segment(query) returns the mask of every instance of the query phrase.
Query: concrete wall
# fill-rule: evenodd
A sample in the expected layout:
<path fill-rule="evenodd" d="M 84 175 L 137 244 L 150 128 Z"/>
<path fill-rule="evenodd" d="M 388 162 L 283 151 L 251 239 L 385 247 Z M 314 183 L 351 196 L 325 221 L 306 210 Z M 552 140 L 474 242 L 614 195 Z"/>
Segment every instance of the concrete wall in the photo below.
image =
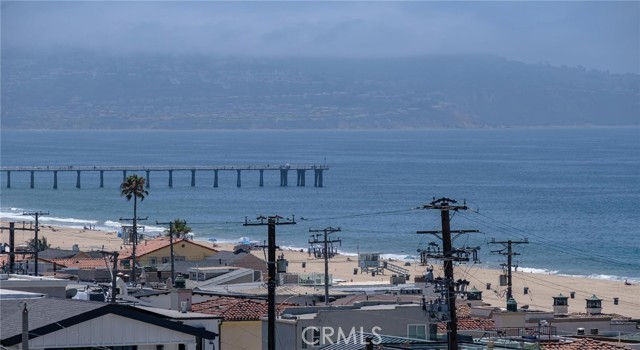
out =
<path fill-rule="evenodd" d="M 171 309 L 171 296 L 168 292 L 167 294 L 163 294 L 143 297 L 140 297 L 139 300 L 150 304 L 151 307 L 163 309 Z M 192 294 L 191 303 L 197 303 L 202 302 L 213 298 L 212 296 L 199 294 Z"/>
<path fill-rule="evenodd" d="M 549 320 L 548 321 L 550 325 L 557 328 L 558 334 L 562 335 L 565 334 L 576 334 L 578 328 L 584 328 L 585 334 L 590 336 L 591 329 L 598 329 L 598 333 L 601 334 L 611 332 L 637 332 L 635 323 L 630 322 L 628 323 L 621 323 L 611 322 L 610 318 L 585 317 L 581 318 L 564 318 Z"/>
<path fill-rule="evenodd" d="M 99 283 L 104 282 L 110 282 L 112 277 L 111 272 L 105 269 L 79 269 L 77 275 L 79 281 L 94 281 Z"/>
<path fill-rule="evenodd" d="M 221 325 L 221 330 L 220 345 L 219 349 L 224 350 L 235 350 L 256 349 L 260 349 L 262 348 L 263 337 L 266 346 L 266 337 L 262 336 L 262 332 L 261 321 L 257 320 L 255 321 L 223 321 Z M 285 346 L 276 348 L 281 349 L 289 349 L 289 347 Z"/>
<path fill-rule="evenodd" d="M 66 298 L 66 287 L 70 281 L 43 277 L 17 275 L 10 275 L 10 280 L 0 280 L 0 288 L 11 290 L 45 294 L 53 297 Z"/>

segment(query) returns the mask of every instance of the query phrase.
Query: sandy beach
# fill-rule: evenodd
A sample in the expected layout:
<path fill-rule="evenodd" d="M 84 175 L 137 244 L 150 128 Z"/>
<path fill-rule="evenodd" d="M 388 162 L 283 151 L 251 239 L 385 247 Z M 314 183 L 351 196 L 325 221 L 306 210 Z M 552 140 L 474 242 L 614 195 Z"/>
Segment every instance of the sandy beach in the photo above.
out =
<path fill-rule="evenodd" d="M 625 285 L 624 281 L 613 281 L 609 280 L 523 272 L 513 272 L 513 294 L 519 306 L 529 305 L 529 310 L 552 311 L 553 297 L 559 295 L 570 296 L 571 292 L 575 292 L 575 299 L 569 299 L 569 312 L 585 313 L 585 300 L 594 294 L 602 300 L 603 313 L 621 315 L 634 318 L 640 318 L 640 284 Z M 71 249 L 74 244 L 78 244 L 80 250 L 120 250 L 122 243 L 116 232 L 110 232 L 50 226 L 41 226 L 40 237 L 44 236 L 53 248 Z M 502 271 L 483 268 L 478 265 L 471 264 L 455 266 L 455 279 L 467 279 L 470 283 L 468 288 L 475 287 L 483 292 L 484 303 L 499 307 L 505 307 L 504 295 L 506 287 L 499 287 L 499 276 Z M 369 274 L 353 273 L 357 265 L 357 257 L 339 255 L 329 260 L 329 270 L 334 279 L 344 280 L 344 283 L 370 283 L 382 284 L 389 283 L 391 272 L 387 271 L 384 275 L 378 275 L 374 277 Z M 305 252 L 285 250 L 284 254 L 289 263 L 289 272 L 313 273 L 324 273 L 324 260 L 311 257 Z M 411 278 L 424 274 L 425 267 L 410 261 L 411 266 L 402 266 L 410 271 Z M 23 244 L 33 236 L 33 232 L 17 230 L 16 235 L 16 244 Z M 8 230 L 1 230 L 0 243 L 8 243 Z M 232 250 L 234 244 L 218 244 L 216 250 Z M 434 266 L 434 276 L 443 275 L 438 266 Z M 263 251 L 253 251 L 256 256 L 264 258 Z M 614 305 L 614 298 L 619 298 L 619 305 Z M 405 262 L 393 262 L 401 267 Z M 491 290 L 486 289 L 487 283 L 491 283 Z M 213 243 L 203 240 L 203 244 L 209 245 Z M 524 287 L 528 287 L 528 293 L 524 294 Z M 2 226 L 7 227 L 7 223 L 3 221 Z M 23 224 L 16 224 L 18 228 Z"/>

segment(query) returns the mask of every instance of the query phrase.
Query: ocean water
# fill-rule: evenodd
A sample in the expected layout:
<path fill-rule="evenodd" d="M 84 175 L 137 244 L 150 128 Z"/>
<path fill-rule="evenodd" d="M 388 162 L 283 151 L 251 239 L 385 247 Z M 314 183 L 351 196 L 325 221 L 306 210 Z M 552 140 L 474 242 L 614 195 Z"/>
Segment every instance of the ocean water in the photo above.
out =
<path fill-rule="evenodd" d="M 171 165 L 328 164 L 322 188 L 313 187 L 313 172 L 307 172 L 306 187 L 295 187 L 295 171 L 289 173 L 289 187 L 280 187 L 277 172 L 265 172 L 263 188 L 258 186 L 258 172 L 242 172 L 242 188 L 236 188 L 236 172 L 220 172 L 219 187 L 213 188 L 213 172 L 197 172 L 196 187 L 190 187 L 190 172 L 174 172 L 174 187 L 169 189 L 167 172 L 151 172 L 149 195 L 139 206 L 139 215 L 147 218 L 145 232 L 154 236 L 163 230 L 157 223 L 182 218 L 188 221 L 197 239 L 237 242 L 242 236 L 259 241 L 266 240 L 266 227 L 244 227 L 243 222 L 261 215 L 296 216 L 297 224 L 277 228 L 277 243 L 282 247 L 308 248 L 309 230 L 340 226 L 342 231 L 332 236 L 343 239 L 339 248 L 343 253 L 376 252 L 411 261 L 435 237 L 415 234 L 419 230 L 440 230 L 440 212 L 415 209 L 431 202 L 433 197 L 448 197 L 467 202 L 469 209 L 452 215 L 451 229 L 478 229 L 482 232 L 458 236 L 453 246 L 479 247 L 480 264 L 463 267 L 471 272 L 474 266 L 498 267 L 505 257 L 491 252 L 501 248 L 490 240 L 528 239 L 529 243 L 515 246 L 518 267 L 526 271 L 640 281 L 640 128 L 569 128 L 565 129 L 520 129 L 385 131 L 1 131 L 1 166 L 58 165 Z M 90 225 L 114 231 L 120 226 L 119 218 L 132 216 L 132 203 L 119 195 L 122 172 L 105 172 L 105 188 L 99 188 L 98 173 L 83 172 L 81 189 L 75 189 L 75 172 L 58 173 L 59 189 L 52 189 L 53 174 L 37 172 L 35 189 L 29 189 L 29 173 L 12 172 L 11 188 L 6 188 L 6 172 L 2 172 L 0 186 L 2 220 L 29 220 L 22 211 L 48 211 L 50 215 L 42 217 L 42 223 L 79 227 Z"/>

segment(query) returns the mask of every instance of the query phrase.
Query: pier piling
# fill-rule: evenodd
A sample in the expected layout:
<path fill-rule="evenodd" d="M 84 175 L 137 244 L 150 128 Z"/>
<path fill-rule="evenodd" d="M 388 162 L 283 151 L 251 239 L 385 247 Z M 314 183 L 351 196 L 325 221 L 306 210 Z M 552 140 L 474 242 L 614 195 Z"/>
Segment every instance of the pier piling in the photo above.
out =
<path fill-rule="evenodd" d="M 298 169 L 297 172 L 297 186 L 302 187 L 306 186 L 305 185 L 305 170 L 303 169 Z"/>
<path fill-rule="evenodd" d="M 314 187 L 323 187 L 323 170 L 321 169 L 317 169 L 315 170 L 314 183 Z"/>
<path fill-rule="evenodd" d="M 168 185 L 169 188 L 172 188 L 173 186 L 173 170 L 168 170 L 169 174 Z"/>
<path fill-rule="evenodd" d="M 237 172 L 237 187 L 240 188 L 241 186 L 241 170 L 238 169 Z"/>
<path fill-rule="evenodd" d="M 217 188 L 218 186 L 218 170 L 214 170 L 214 188 Z"/>
<path fill-rule="evenodd" d="M 53 189 L 57 189 L 58 187 L 58 171 L 53 171 L 53 176 L 54 174 L 53 181 Z"/>
<path fill-rule="evenodd" d="M 281 169 L 280 172 L 281 173 L 280 180 L 280 186 L 284 187 L 288 186 L 288 169 Z"/>
<path fill-rule="evenodd" d="M 34 176 L 34 171 L 31 171 L 30 174 L 30 188 L 32 189 L 34 188 L 35 178 L 34 180 L 35 174 Z"/>
<path fill-rule="evenodd" d="M 10 188 L 11 186 L 11 171 L 7 171 L 7 188 Z"/>
<path fill-rule="evenodd" d="M 260 173 L 259 178 L 259 186 L 262 187 L 264 186 L 264 178 L 263 180 L 264 170 L 262 169 L 260 169 L 259 172 Z"/>
<path fill-rule="evenodd" d="M 104 172 L 102 169 L 100 172 L 100 188 L 103 188 L 104 186 Z"/>
<path fill-rule="evenodd" d="M 79 170 L 77 170 L 76 188 L 80 189 L 81 187 L 81 171 Z"/>
<path fill-rule="evenodd" d="M 146 188 L 150 188 L 150 170 L 146 170 L 146 177 L 145 186 Z"/>

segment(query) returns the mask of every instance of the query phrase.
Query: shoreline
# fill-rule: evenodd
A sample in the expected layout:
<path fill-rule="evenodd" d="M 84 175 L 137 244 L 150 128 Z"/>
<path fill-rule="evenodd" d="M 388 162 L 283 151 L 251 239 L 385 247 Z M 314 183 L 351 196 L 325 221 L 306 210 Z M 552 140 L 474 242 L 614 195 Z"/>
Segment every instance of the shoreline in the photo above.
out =
<path fill-rule="evenodd" d="M 109 221 L 99 224 L 99 220 L 89 220 L 69 218 L 54 218 L 54 221 L 65 220 L 74 223 L 70 225 L 63 225 L 52 223 L 41 224 L 41 233 L 75 230 L 80 238 L 92 238 L 91 232 L 100 232 L 112 235 L 112 239 L 107 239 L 110 243 L 121 244 L 121 239 L 117 237 L 120 223 Z M 522 272 L 544 275 L 616 282 L 623 282 L 628 281 L 634 284 L 640 284 L 640 276 L 634 277 L 606 274 L 574 274 L 564 273 L 554 269 L 521 266 L 517 269 Z M 404 259 L 403 255 L 407 253 L 380 253 L 380 258 L 385 261 L 403 264 L 408 261 L 413 265 L 419 262 L 419 255 L 413 255 L 415 259 Z M 162 227 L 150 225 L 143 225 L 149 229 L 141 233 L 151 239 L 163 234 Z M 242 233 L 238 233 L 238 237 L 234 239 L 215 240 L 215 244 L 233 249 Z M 0 225 L 7 227 L 9 219 L 16 219 L 16 215 L 7 215 L 3 211 L 0 216 Z M 283 251 L 301 251 L 306 254 L 307 248 L 285 245 L 281 246 Z M 338 255 L 357 259 L 358 252 L 344 251 L 340 249 Z M 491 265 L 481 261 L 478 265 L 483 269 L 501 271 L 500 267 Z M 103 249 L 100 244 L 84 245 L 79 244 L 80 249 L 94 250 Z M 205 244 L 212 244 L 210 240 L 196 236 L 192 240 Z M 56 240 L 62 249 L 71 249 L 72 244 L 67 247 L 68 241 Z M 33 220 L 23 220 L 28 217 L 20 216 L 20 222 L 16 221 L 16 227 L 24 223 L 29 224 Z M 19 234 L 24 231 L 16 230 L 16 241 Z M 3 237 L 0 244 L 9 241 Z M 54 249 L 57 245 L 51 244 Z M 49 243 L 53 242 L 47 237 Z M 90 229 L 87 227 L 95 227 Z"/>
<path fill-rule="evenodd" d="M 529 310 L 552 311 L 553 297 L 562 294 L 568 297 L 572 291 L 575 295 L 575 299 L 569 299 L 569 311 L 573 313 L 585 313 L 585 300 L 595 295 L 603 300 L 603 313 L 620 315 L 640 319 L 640 283 L 634 282 L 630 285 L 625 285 L 623 281 L 539 273 L 519 270 L 513 273 L 513 294 L 519 306 L 529 305 Z M 111 249 L 118 250 L 124 246 L 116 231 L 85 230 L 53 225 L 42 225 L 40 232 L 54 248 L 69 249 L 76 243 L 81 250 Z M 493 269 L 477 264 L 457 265 L 454 270 L 455 278 L 469 280 L 468 289 L 474 287 L 483 292 L 483 302 L 494 307 L 505 307 L 504 294 L 506 287 L 499 287 L 500 269 Z M 331 277 L 342 285 L 389 285 L 392 273 L 388 271 L 384 274 L 374 276 L 360 272 L 353 274 L 358 265 L 357 256 L 340 254 L 328 260 Z M 279 250 L 278 254 L 283 253 L 289 264 L 289 272 L 300 273 L 324 273 L 324 259 L 311 257 L 305 250 L 301 251 L 290 247 Z M 426 267 L 411 261 L 409 266 L 404 266 L 404 261 L 391 261 L 408 270 L 410 275 L 409 283 L 413 283 L 414 277 L 424 274 Z M 232 250 L 235 243 L 222 243 L 195 239 L 200 244 L 211 246 L 219 250 Z M 31 236 L 28 231 L 16 231 L 16 245 L 21 244 Z M 0 243 L 8 243 L 8 231 L 4 229 L 0 235 Z M 434 276 L 441 275 L 441 266 L 434 264 Z M 251 253 L 264 259 L 263 250 L 255 250 Z M 614 305 L 613 298 L 619 298 L 619 305 Z M 487 290 L 487 284 L 492 285 Z M 1 223 L 6 227 L 6 222 Z"/>

